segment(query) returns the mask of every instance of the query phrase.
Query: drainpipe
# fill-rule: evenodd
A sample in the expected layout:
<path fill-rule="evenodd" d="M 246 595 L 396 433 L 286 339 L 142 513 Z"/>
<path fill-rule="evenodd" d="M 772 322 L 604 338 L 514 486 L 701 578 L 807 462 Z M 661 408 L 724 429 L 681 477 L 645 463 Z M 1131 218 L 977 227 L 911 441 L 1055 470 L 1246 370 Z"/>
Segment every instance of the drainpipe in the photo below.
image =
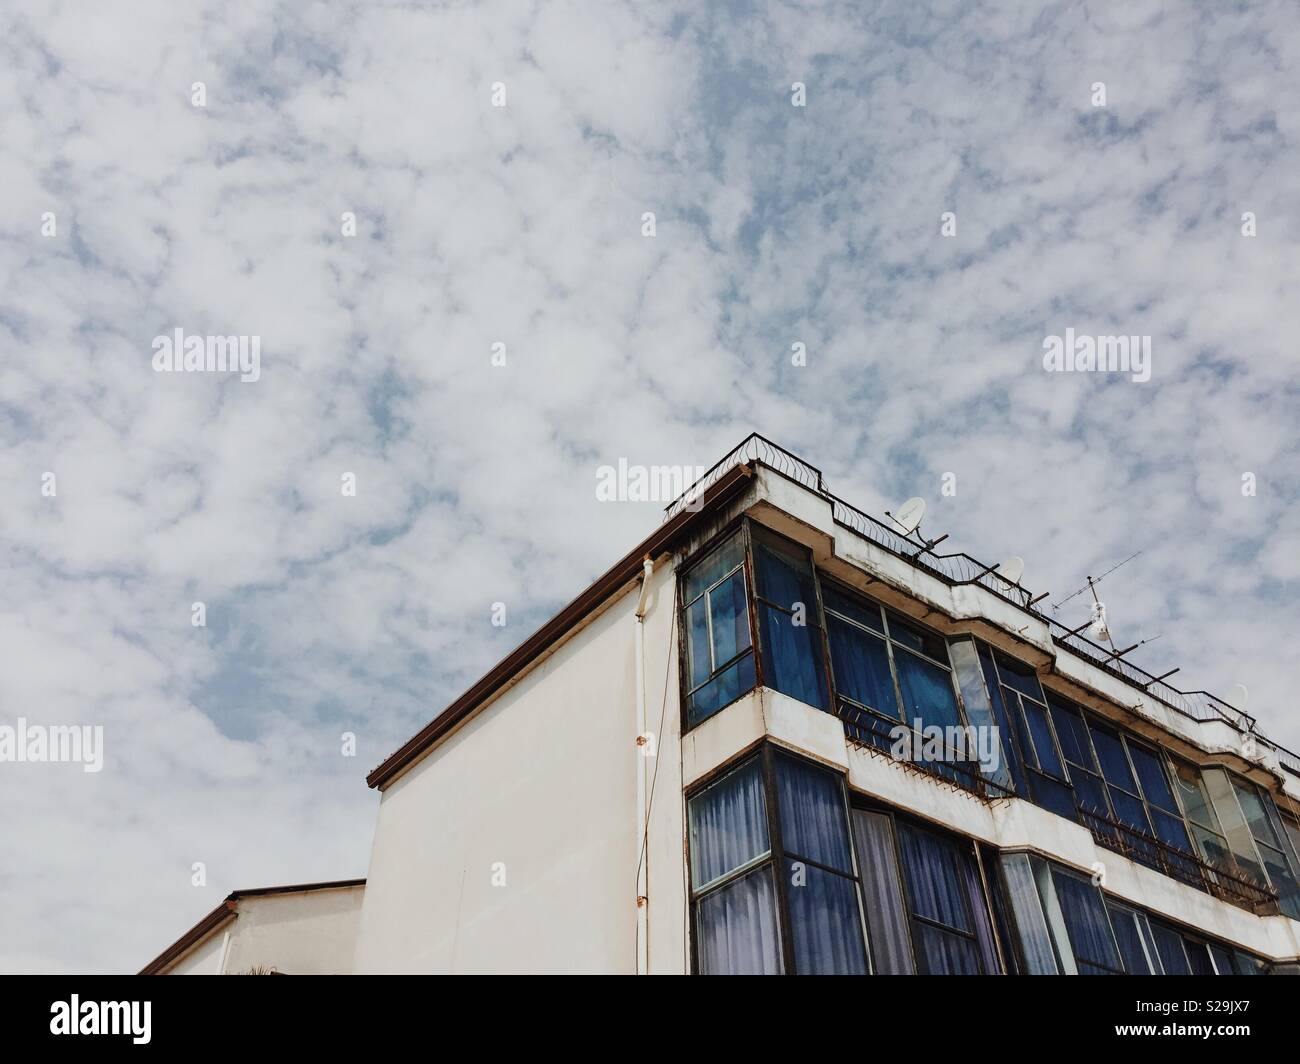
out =
<path fill-rule="evenodd" d="M 640 592 L 635 611 L 636 634 L 635 639 L 636 702 L 637 718 L 636 757 L 636 828 L 638 875 L 637 880 L 637 974 L 646 974 L 648 970 L 648 846 L 646 816 L 646 803 L 647 799 L 645 746 L 647 742 L 647 730 L 645 692 L 644 621 L 647 612 L 651 578 L 654 570 L 654 561 L 648 555 L 644 558 Z"/>

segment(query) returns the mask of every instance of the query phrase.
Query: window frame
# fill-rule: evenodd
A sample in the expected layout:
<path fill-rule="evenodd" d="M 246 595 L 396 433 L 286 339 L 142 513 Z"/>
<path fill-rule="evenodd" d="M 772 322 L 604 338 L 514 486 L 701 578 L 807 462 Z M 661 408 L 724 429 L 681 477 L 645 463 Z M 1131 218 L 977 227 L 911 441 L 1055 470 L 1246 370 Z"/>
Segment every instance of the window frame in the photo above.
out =
<path fill-rule="evenodd" d="M 783 975 L 800 975 L 795 957 L 795 939 L 786 869 L 789 862 L 794 861 L 849 881 L 851 885 L 861 940 L 866 974 L 873 974 L 873 964 L 862 891 L 862 873 L 853 832 L 848 786 L 844 774 L 764 738 L 694 783 L 684 794 L 688 832 L 685 856 L 688 893 L 691 974 L 701 974 L 698 904 L 700 900 L 756 871 L 766 868 L 773 877 L 776 922 Z M 689 839 L 689 806 L 693 799 L 732 773 L 746 767 L 750 761 L 757 762 L 764 800 L 765 824 L 768 836 L 768 851 L 697 889 L 692 880 L 694 857 Z M 852 875 L 787 850 L 782 832 L 777 758 L 782 756 L 802 762 L 835 778 L 839 788 L 846 842 L 852 868 Z"/>
<path fill-rule="evenodd" d="M 702 725 L 745 696 L 763 685 L 762 657 L 754 605 L 754 576 L 752 568 L 752 555 L 747 517 L 742 515 L 726 525 L 680 562 L 677 568 L 677 608 L 679 678 L 682 734 Z M 738 570 L 743 572 L 744 588 L 750 646 L 722 665 L 715 665 L 708 678 L 699 684 L 692 686 L 690 671 L 690 628 L 687 619 L 689 608 L 703 597 L 706 601 L 710 657 L 713 665 L 712 615 L 706 597 L 720 585 L 733 577 Z M 720 706 L 707 716 L 693 723 L 690 719 L 692 699 L 696 693 L 744 658 L 748 654 L 752 655 L 755 679 L 753 685 L 738 693 L 734 699 Z M 688 601 L 684 598 L 684 585 L 692 570 L 734 536 L 738 538 L 741 548 L 741 562 Z"/>

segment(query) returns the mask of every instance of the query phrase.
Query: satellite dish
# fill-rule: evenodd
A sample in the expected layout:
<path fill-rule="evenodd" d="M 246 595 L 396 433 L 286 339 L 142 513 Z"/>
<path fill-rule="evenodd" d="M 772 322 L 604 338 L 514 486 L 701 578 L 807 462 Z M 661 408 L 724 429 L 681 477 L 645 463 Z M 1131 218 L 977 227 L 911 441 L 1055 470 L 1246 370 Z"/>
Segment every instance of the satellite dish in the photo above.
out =
<path fill-rule="evenodd" d="M 917 497 L 909 498 L 899 509 L 898 513 L 890 515 L 897 524 L 909 535 L 918 528 L 925 514 L 926 506 L 924 499 Z"/>
<path fill-rule="evenodd" d="M 1245 685 L 1239 683 L 1233 687 L 1227 700 L 1230 705 L 1239 710 L 1244 710 L 1248 702 L 1248 690 Z"/>
<path fill-rule="evenodd" d="M 998 566 L 995 573 L 1004 584 L 1008 586 L 1018 585 L 1024 572 L 1025 564 L 1024 559 L 1019 556 L 1011 556 Z"/>

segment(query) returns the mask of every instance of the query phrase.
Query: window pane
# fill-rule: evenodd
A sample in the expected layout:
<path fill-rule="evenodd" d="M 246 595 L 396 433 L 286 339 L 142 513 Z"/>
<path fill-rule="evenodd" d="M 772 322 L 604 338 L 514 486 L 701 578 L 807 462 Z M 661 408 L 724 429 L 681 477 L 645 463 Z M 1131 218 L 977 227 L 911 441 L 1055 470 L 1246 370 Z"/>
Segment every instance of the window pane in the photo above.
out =
<path fill-rule="evenodd" d="M 793 609 L 796 603 L 803 603 L 810 624 L 817 624 L 817 599 L 813 581 L 810 557 L 803 548 L 788 544 L 757 526 L 753 526 L 755 576 L 758 595 L 786 609 Z"/>
<path fill-rule="evenodd" d="M 889 667 L 888 652 L 884 640 L 871 635 L 833 616 L 828 616 L 828 634 L 836 686 L 839 693 L 861 704 L 893 717 L 898 717 L 897 700 Z"/>
<path fill-rule="evenodd" d="M 1107 782 L 1130 793 L 1137 793 L 1137 788 L 1123 746 L 1117 734 L 1094 724 L 1090 729 L 1102 773 Z"/>
<path fill-rule="evenodd" d="M 1234 966 L 1238 975 L 1262 975 L 1267 974 L 1267 964 L 1257 958 L 1239 951 L 1233 951 Z"/>
<path fill-rule="evenodd" d="M 1097 768 L 1083 720 L 1076 711 L 1063 705 L 1053 697 L 1050 702 L 1052 715 L 1062 752 L 1066 760 L 1094 772 Z"/>
<path fill-rule="evenodd" d="M 1147 819 L 1145 807 L 1139 798 L 1111 786 L 1109 790 L 1110 799 L 1115 812 L 1116 819 L 1145 833 L 1151 834 L 1151 828 Z"/>
<path fill-rule="evenodd" d="M 1039 702 L 1046 701 L 1034 670 L 1029 666 L 998 653 L 996 655 L 997 669 L 1002 683 L 1023 694 Z"/>
<path fill-rule="evenodd" d="M 712 660 L 710 652 L 706 601 L 701 598 L 687 609 L 686 614 L 688 666 L 689 681 L 691 688 L 698 687 L 708 679 L 712 672 Z"/>
<path fill-rule="evenodd" d="M 865 974 L 867 969 L 855 883 L 852 879 L 794 861 L 786 861 L 786 867 L 791 929 L 795 959 L 795 971 L 800 974 Z"/>
<path fill-rule="evenodd" d="M 1153 974 L 1142 940 L 1135 913 L 1129 910 L 1107 905 L 1113 928 L 1115 932 L 1124 968 L 1127 973 L 1133 975 L 1148 975 Z"/>
<path fill-rule="evenodd" d="M 1184 944 L 1192 974 L 1197 976 L 1212 975 L 1216 974 L 1207 948 L 1205 944 L 1184 938 Z"/>
<path fill-rule="evenodd" d="M 1182 936 L 1171 929 L 1153 922 L 1151 928 L 1165 975 L 1191 975 L 1192 971 L 1184 949 Z"/>
<path fill-rule="evenodd" d="M 1238 802 L 1228 774 L 1220 768 L 1210 768 L 1201 774 L 1224 835 L 1238 865 L 1261 883 L 1268 883 L 1259 859 L 1254 840 Z"/>
<path fill-rule="evenodd" d="M 908 922 L 897 865 L 892 823 L 886 815 L 855 809 L 853 816 L 864 902 L 876 975 L 913 975 L 914 968 L 908 928 Z"/>
<path fill-rule="evenodd" d="M 979 952 L 974 942 L 969 938 L 928 925 L 917 923 L 917 954 L 922 974 L 933 975 L 981 975 Z"/>
<path fill-rule="evenodd" d="M 1035 770 L 1030 770 L 1030 776 L 1033 800 L 1046 809 L 1068 819 L 1076 819 L 1076 798 L 1070 786 Z"/>
<path fill-rule="evenodd" d="M 1200 852 L 1206 861 L 1213 865 L 1222 866 L 1229 864 L 1231 859 L 1226 843 L 1221 836 L 1193 824 L 1192 832 Z"/>
<path fill-rule="evenodd" d="M 690 568 L 684 580 L 684 601 L 689 603 L 709 587 L 743 562 L 743 539 L 737 532 Z"/>
<path fill-rule="evenodd" d="M 1224 947 L 1209 943 L 1208 947 L 1214 963 L 1216 975 L 1231 975 L 1235 973 L 1230 953 Z"/>
<path fill-rule="evenodd" d="M 948 660 L 945 640 L 941 637 L 912 624 L 890 611 L 888 615 L 889 636 L 893 641 L 925 655 L 943 664 L 947 664 Z"/>
<path fill-rule="evenodd" d="M 1002 787 L 1010 789 L 1014 786 L 1006 746 L 1009 736 L 1002 735 L 984 680 L 976 647 L 973 639 L 961 639 L 949 643 L 949 656 L 962 698 L 969 725 L 995 737 L 996 741 L 991 746 L 997 764 L 980 766 L 985 776 Z"/>
<path fill-rule="evenodd" d="M 1053 879 L 1073 954 L 1082 974 L 1118 974 L 1121 969 L 1120 959 L 1100 892 L 1089 882 L 1054 869 Z M 1085 973 L 1085 968 L 1094 969 Z"/>
<path fill-rule="evenodd" d="M 1176 782 L 1185 812 L 1190 820 L 1217 833 L 1218 825 L 1198 770 L 1189 763 L 1175 760 L 1173 764 Z"/>
<path fill-rule="evenodd" d="M 689 829 L 693 887 L 697 889 L 767 853 L 769 842 L 760 761 L 754 758 L 709 786 L 689 800 Z"/>
<path fill-rule="evenodd" d="M 813 861 L 852 875 L 852 863 L 841 780 L 838 776 L 800 759 L 777 754 L 776 760 L 782 846 L 787 853 Z"/>
<path fill-rule="evenodd" d="M 827 708 L 820 630 L 810 625 L 795 625 L 791 616 L 771 606 L 759 604 L 765 685 L 822 710 Z"/>
<path fill-rule="evenodd" d="M 1028 699 L 1022 699 L 1022 705 L 1028 728 L 1038 760 L 1038 766 L 1044 771 L 1060 779 L 1064 778 L 1065 772 L 1054 742 L 1045 708 Z"/>
<path fill-rule="evenodd" d="M 876 604 L 863 601 L 844 592 L 831 582 L 823 579 L 822 584 L 823 604 L 827 610 L 833 610 L 858 623 L 883 634 L 884 630 L 880 607 Z"/>
<path fill-rule="evenodd" d="M 1022 853 L 1002 855 L 1001 863 L 1011 909 L 1022 954 L 1025 960 L 1026 974 L 1037 975 L 1052 975 L 1059 973 L 1042 904 L 1035 884 L 1033 871 L 1028 856 Z"/>
<path fill-rule="evenodd" d="M 1079 768 L 1071 766 L 1071 775 L 1078 807 L 1087 812 L 1109 818 L 1111 814 L 1106 796 L 1105 787 L 1100 778 Z"/>
<path fill-rule="evenodd" d="M 742 651 L 748 649 L 751 644 L 743 571 L 738 571 L 709 593 L 708 600 L 712 616 L 713 640 L 713 660 L 716 665 L 721 665 L 729 661 Z"/>
<path fill-rule="evenodd" d="M 955 726 L 960 724 L 955 694 L 949 672 L 905 651 L 899 651 L 894 655 L 904 707 L 904 720 L 910 724 L 918 716 L 924 725 Z"/>
<path fill-rule="evenodd" d="M 1232 782 L 1242 809 L 1253 837 L 1260 842 L 1274 848 L 1280 848 L 1280 843 L 1272 828 L 1258 793 L 1254 787 L 1234 778 Z"/>
<path fill-rule="evenodd" d="M 1156 836 L 1163 841 L 1186 852 L 1193 852 L 1184 822 L 1178 817 L 1152 809 L 1152 814 Z"/>
<path fill-rule="evenodd" d="M 690 696 L 687 712 L 689 727 L 699 723 L 754 688 L 756 680 L 753 656 L 751 651 Z"/>
<path fill-rule="evenodd" d="M 700 971 L 704 974 L 779 974 L 783 971 L 771 866 L 752 872 L 706 896 L 698 902 L 696 925 Z"/>
<path fill-rule="evenodd" d="M 1147 802 L 1171 813 L 1177 813 L 1177 808 L 1164 767 L 1158 755 L 1153 751 L 1134 743 L 1129 742 L 1128 746 L 1134 766 L 1136 770 L 1143 794 Z"/>
<path fill-rule="evenodd" d="M 947 840 L 907 825 L 899 825 L 900 845 L 913 913 L 955 929 L 973 933 L 975 929 L 961 872 L 959 855 Z"/>

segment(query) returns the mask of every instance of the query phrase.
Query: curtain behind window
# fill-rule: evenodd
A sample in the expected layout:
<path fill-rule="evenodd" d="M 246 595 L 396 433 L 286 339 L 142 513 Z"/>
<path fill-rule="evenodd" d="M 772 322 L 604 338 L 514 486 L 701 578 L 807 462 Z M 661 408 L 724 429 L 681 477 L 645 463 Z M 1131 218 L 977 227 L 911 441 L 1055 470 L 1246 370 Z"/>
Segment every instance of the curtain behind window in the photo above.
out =
<path fill-rule="evenodd" d="M 1079 974 L 1122 974 L 1121 962 L 1100 892 L 1089 882 L 1053 868 L 1052 882 L 1055 888 L 1071 947 Z"/>
<path fill-rule="evenodd" d="M 707 974 L 781 974 L 782 966 L 771 866 L 764 866 L 707 895 L 698 903 L 696 927 L 700 973 Z"/>
<path fill-rule="evenodd" d="M 910 975 L 915 973 L 906 911 L 897 864 L 892 822 L 887 815 L 856 809 L 853 814 L 854 830 L 861 870 L 862 886 L 875 974 Z"/>

